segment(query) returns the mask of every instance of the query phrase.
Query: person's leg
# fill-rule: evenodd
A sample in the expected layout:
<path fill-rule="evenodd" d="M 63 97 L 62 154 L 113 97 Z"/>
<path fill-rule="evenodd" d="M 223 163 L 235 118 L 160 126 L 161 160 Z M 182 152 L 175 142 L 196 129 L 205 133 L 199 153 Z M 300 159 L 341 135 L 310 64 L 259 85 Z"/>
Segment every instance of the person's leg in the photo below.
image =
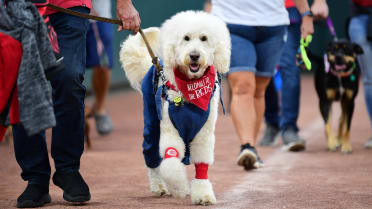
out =
<path fill-rule="evenodd" d="M 248 143 L 249 143 L 253 146 L 255 146 L 256 141 L 254 137 L 256 115 L 254 99 L 255 87 L 255 76 L 253 72 L 237 72 L 229 74 L 228 79 L 232 90 L 231 113 L 233 122 L 241 143 L 242 145 Z"/>
<path fill-rule="evenodd" d="M 108 93 L 110 84 L 111 76 L 111 70 L 113 63 L 113 28 L 111 24 L 101 22 L 97 22 L 93 31 L 95 31 L 96 40 L 97 44 L 101 45 L 102 50 L 97 53 L 99 53 L 98 58 L 97 64 L 93 67 L 93 71 L 92 84 L 95 96 L 95 114 L 96 124 L 97 130 L 99 134 L 108 134 L 113 130 L 113 126 L 111 120 L 106 111 L 105 105 L 106 97 Z"/>
<path fill-rule="evenodd" d="M 283 82 L 282 83 L 281 102 L 282 100 L 282 112 L 280 122 L 280 127 L 282 131 L 284 131 L 289 128 L 293 129 L 297 132 L 298 128 L 296 123 L 298 118 L 299 110 L 300 86 L 300 71 L 296 65 L 296 56 L 297 50 L 299 46 L 300 40 L 300 24 L 293 24 L 288 27 L 287 43 L 284 46 L 282 54 L 280 61 L 280 71 Z"/>
<path fill-rule="evenodd" d="M 274 146 L 275 144 L 276 139 L 279 134 L 280 131 L 279 126 L 279 106 L 278 93 L 275 87 L 274 80 L 275 79 L 271 79 L 271 80 L 266 88 L 264 102 L 265 100 L 265 110 L 264 115 L 266 126 L 263 137 L 261 139 L 259 143 L 262 146 Z"/>
<path fill-rule="evenodd" d="M 372 130 L 372 58 L 371 60 L 372 54 L 372 42 L 367 40 L 367 28 L 369 19 L 369 15 L 360 15 L 352 18 L 349 27 L 349 33 L 351 41 L 361 46 L 364 52 L 365 53 L 359 56 L 358 55 L 358 59 L 362 74 L 362 79 L 364 87 L 365 103 L 366 101 L 367 111 L 368 111 Z M 365 144 L 367 148 L 372 148 L 372 136 Z"/>
<path fill-rule="evenodd" d="M 254 147 L 255 143 L 254 135 L 255 121 L 256 114 L 254 108 L 255 76 L 256 54 L 253 42 L 256 29 L 252 27 L 236 25 L 228 25 L 231 35 L 232 48 L 230 72 L 229 71 L 228 80 L 230 84 L 232 93 L 231 106 L 231 113 L 235 129 L 241 143 L 241 149 L 237 160 L 237 164 L 247 170 L 254 168 L 254 164 L 257 162 L 258 156 Z"/>
<path fill-rule="evenodd" d="M 288 28 L 288 32 L 287 41 L 284 47 L 282 55 L 280 61 L 280 70 L 283 81 L 281 99 L 282 103 L 282 112 L 280 122 L 280 128 L 282 132 L 283 146 L 283 150 L 290 151 L 301 151 L 305 149 L 305 140 L 298 136 L 298 132 L 297 121 L 299 113 L 300 91 L 300 71 L 296 64 L 296 55 L 300 40 L 300 23 L 296 24 L 291 24 Z"/>
<path fill-rule="evenodd" d="M 18 124 L 19 125 L 13 125 L 13 136 L 14 150 L 16 159 L 22 170 L 21 176 L 23 180 L 28 181 L 28 185 L 23 193 L 18 197 L 17 202 L 17 207 L 39 207 L 51 201 L 49 194 L 49 183 L 51 170 L 49 162 L 46 140 L 45 139 L 45 133 L 43 132 L 32 136 L 28 136 L 22 125 Z"/>
<path fill-rule="evenodd" d="M 257 138 L 259 132 L 265 109 L 265 91 L 270 79 L 275 73 L 275 68 L 279 61 L 281 54 L 282 49 L 285 42 L 286 26 L 276 26 L 274 27 L 264 27 L 259 29 L 259 33 L 258 37 L 260 37 L 258 43 L 256 43 L 257 63 L 256 81 L 255 98 L 255 105 L 256 117 L 255 132 L 254 137 Z M 268 98 L 269 101 L 272 98 Z"/>
<path fill-rule="evenodd" d="M 256 117 L 254 135 L 254 139 L 257 139 L 258 134 L 260 129 L 264 114 L 265 110 L 265 92 L 266 88 L 269 83 L 271 78 L 269 77 L 264 77 L 256 76 L 255 78 L 256 86 L 254 96 L 254 106 Z"/>
<path fill-rule="evenodd" d="M 88 21 L 84 19 L 62 13 L 57 13 L 50 16 L 50 21 L 57 33 L 59 46 L 64 59 L 65 69 L 54 79 L 50 81 L 53 88 L 53 96 L 54 106 L 57 124 L 52 131 L 52 144 L 51 148 L 52 156 L 55 162 L 56 172 L 53 176 L 53 182 L 64 190 L 64 199 L 71 202 L 80 201 L 88 201 L 90 197 L 89 189 L 79 172 L 80 166 L 80 159 L 84 149 L 84 108 L 85 88 L 82 83 L 84 79 L 86 51 L 86 34 L 88 27 Z M 75 7 L 70 9 L 85 13 L 89 13 L 89 9 L 82 7 Z"/>
<path fill-rule="evenodd" d="M 97 67 L 93 67 L 93 71 L 92 84 L 95 96 L 95 112 L 98 114 L 102 115 L 106 114 L 105 107 L 105 99 L 107 95 L 109 88 L 111 76 L 111 70 L 106 67 L 100 66 L 95 66 Z"/>

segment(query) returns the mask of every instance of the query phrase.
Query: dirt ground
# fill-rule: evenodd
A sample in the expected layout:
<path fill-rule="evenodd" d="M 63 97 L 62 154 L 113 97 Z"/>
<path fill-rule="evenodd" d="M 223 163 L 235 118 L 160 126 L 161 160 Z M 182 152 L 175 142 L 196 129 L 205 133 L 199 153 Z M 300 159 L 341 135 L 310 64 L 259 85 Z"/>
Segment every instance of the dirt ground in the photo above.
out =
<path fill-rule="evenodd" d="M 215 164 L 210 167 L 209 177 L 213 184 L 217 200 L 217 204 L 208 208 L 348 208 L 372 208 L 372 150 L 363 149 L 363 144 L 371 134 L 370 125 L 364 102 L 362 89 L 357 98 L 351 133 L 351 140 L 354 152 L 348 156 L 339 152 L 327 152 L 323 125 L 318 108 L 318 102 L 313 84 L 313 78 L 304 76 L 302 80 L 301 108 L 298 124 L 300 128 L 300 135 L 307 140 L 307 148 L 305 152 L 295 153 L 288 153 L 280 150 L 281 141 L 277 147 L 269 148 L 258 147 L 259 152 L 265 163 L 264 168 L 248 172 L 237 166 L 235 161 L 239 151 L 239 144 L 230 116 L 220 114 L 217 124 L 216 135 Z M 131 91 L 122 91 L 111 94 L 107 103 L 108 111 L 112 117 L 115 127 L 114 133 L 102 138 L 95 132 L 93 119 L 89 121 L 92 127 L 91 135 L 92 141 L 92 148 L 83 153 L 81 165 L 81 172 L 90 187 L 92 198 L 88 204 L 84 205 L 74 206 L 64 201 L 62 197 L 62 191 L 51 182 L 50 192 L 53 201 L 44 208 L 202 208 L 202 206 L 193 206 L 189 197 L 185 199 L 177 199 L 170 197 L 154 197 L 149 190 L 145 166 L 141 151 L 143 121 L 141 96 L 137 92 Z M 14 157 L 13 147 L 8 144 L 0 144 L 0 209 L 14 208 L 19 194 L 24 190 L 26 183 L 20 177 L 20 169 Z M 194 166 L 188 166 L 188 176 L 191 181 L 194 174 Z M 334 114 L 335 127 L 340 110 L 336 104 Z M 87 103 L 91 104 L 90 98 Z"/>

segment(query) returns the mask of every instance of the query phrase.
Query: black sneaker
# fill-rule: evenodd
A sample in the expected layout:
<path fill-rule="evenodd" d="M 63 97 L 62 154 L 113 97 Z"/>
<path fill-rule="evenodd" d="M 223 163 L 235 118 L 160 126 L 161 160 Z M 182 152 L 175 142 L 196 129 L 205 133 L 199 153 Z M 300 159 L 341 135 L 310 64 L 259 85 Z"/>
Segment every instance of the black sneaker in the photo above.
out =
<path fill-rule="evenodd" d="M 41 207 L 45 205 L 46 204 L 51 202 L 51 198 L 49 194 L 49 185 L 45 186 L 46 185 L 34 184 L 28 184 L 24 192 L 18 197 L 17 202 L 17 208 L 28 208 Z"/>
<path fill-rule="evenodd" d="M 53 183 L 59 187 L 64 191 L 63 193 L 63 197 L 66 201 L 76 203 L 81 203 L 89 201 L 91 198 L 90 192 L 88 186 L 79 172 L 62 173 L 56 172 L 55 172 L 52 179 L 53 179 Z"/>
<path fill-rule="evenodd" d="M 288 128 L 288 129 L 284 131 L 282 137 L 283 141 L 283 145 L 282 149 L 285 151 L 289 151 L 296 152 L 305 150 L 306 146 L 305 140 L 299 137 L 297 132 L 292 128 Z"/>
<path fill-rule="evenodd" d="M 275 146 L 277 137 L 279 136 L 280 130 L 279 128 L 270 124 L 266 123 L 266 127 L 264 132 L 264 136 L 261 139 L 259 143 L 260 146 Z"/>
<path fill-rule="evenodd" d="M 239 155 L 237 159 L 237 163 L 239 166 L 243 166 L 245 170 L 250 170 L 256 168 L 262 167 L 263 166 L 263 163 L 259 157 L 255 148 L 248 143 L 247 144 L 241 145 L 241 150 Z M 262 166 L 261 167 L 260 161 L 262 164 Z M 258 162 L 259 159 L 260 162 Z"/>

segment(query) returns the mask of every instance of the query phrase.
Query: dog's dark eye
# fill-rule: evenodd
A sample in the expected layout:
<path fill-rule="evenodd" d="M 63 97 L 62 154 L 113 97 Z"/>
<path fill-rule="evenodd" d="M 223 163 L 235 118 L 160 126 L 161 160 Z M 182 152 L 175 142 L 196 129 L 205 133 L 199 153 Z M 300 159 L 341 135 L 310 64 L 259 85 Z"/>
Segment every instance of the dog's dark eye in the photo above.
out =
<path fill-rule="evenodd" d="M 185 41 L 189 41 L 190 39 L 190 37 L 189 36 L 185 36 L 184 39 Z"/>
<path fill-rule="evenodd" d="M 204 42 L 205 41 L 207 41 L 207 37 L 205 36 L 203 36 L 199 39 Z"/>

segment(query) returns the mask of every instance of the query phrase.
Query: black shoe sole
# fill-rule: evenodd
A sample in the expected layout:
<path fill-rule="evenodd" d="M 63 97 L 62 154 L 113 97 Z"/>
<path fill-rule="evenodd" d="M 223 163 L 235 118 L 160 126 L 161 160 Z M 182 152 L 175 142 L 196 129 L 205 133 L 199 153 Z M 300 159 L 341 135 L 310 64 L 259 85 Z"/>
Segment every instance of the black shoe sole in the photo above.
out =
<path fill-rule="evenodd" d="M 71 196 L 67 194 L 64 193 L 63 196 L 64 200 L 77 204 L 81 204 L 87 202 L 91 199 L 91 195 L 89 195 L 91 194 L 87 195 Z"/>
<path fill-rule="evenodd" d="M 30 208 L 41 207 L 45 205 L 46 204 L 51 203 L 51 198 L 49 194 L 44 194 L 40 200 L 36 202 L 32 200 L 26 200 L 21 202 L 17 202 L 17 208 Z"/>
<path fill-rule="evenodd" d="M 255 168 L 255 166 L 254 166 L 257 160 L 256 154 L 251 151 L 247 150 L 243 150 L 238 157 L 237 163 L 239 166 L 243 166 L 246 171 L 247 169 L 247 171 Z"/>

